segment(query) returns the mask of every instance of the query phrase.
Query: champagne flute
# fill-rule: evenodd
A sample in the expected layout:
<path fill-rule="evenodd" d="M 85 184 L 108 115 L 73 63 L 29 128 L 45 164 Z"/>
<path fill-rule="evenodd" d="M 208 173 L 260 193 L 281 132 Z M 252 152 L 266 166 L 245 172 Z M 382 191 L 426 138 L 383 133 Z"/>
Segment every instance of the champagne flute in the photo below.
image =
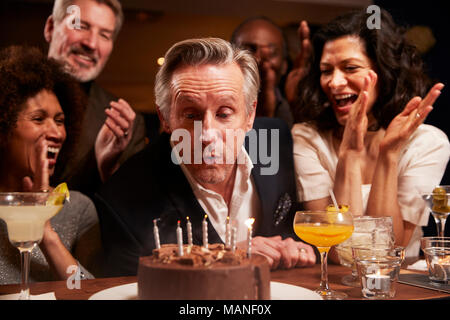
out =
<path fill-rule="evenodd" d="M 31 252 L 34 248 L 42 239 L 44 232 L 44 227 L 47 220 L 54 216 L 62 209 L 65 199 L 65 194 L 42 192 L 10 192 L 6 193 L 0 193 L 0 218 L 6 222 L 9 240 L 12 245 L 18 248 L 21 258 L 21 276 L 22 280 L 21 289 L 19 300 L 30 300 L 29 289 L 29 276 Z"/>
<path fill-rule="evenodd" d="M 426 202 L 431 211 L 433 217 L 436 223 L 437 229 L 437 233 L 439 237 L 444 237 L 444 233 L 446 221 L 447 218 L 450 213 L 450 185 L 442 185 L 434 188 L 432 192 L 428 193 L 423 193 L 422 197 Z"/>
<path fill-rule="evenodd" d="M 296 235 L 306 242 L 317 247 L 321 256 L 321 280 L 319 288 L 315 290 L 323 299 L 330 300 L 339 300 L 344 299 L 348 296 L 344 293 L 335 291 L 330 289 L 328 283 L 327 263 L 328 253 L 331 247 L 343 242 L 351 236 L 353 232 L 353 218 L 350 212 L 333 212 L 316 210 L 314 211 L 298 211 L 295 215 L 293 225 Z"/>

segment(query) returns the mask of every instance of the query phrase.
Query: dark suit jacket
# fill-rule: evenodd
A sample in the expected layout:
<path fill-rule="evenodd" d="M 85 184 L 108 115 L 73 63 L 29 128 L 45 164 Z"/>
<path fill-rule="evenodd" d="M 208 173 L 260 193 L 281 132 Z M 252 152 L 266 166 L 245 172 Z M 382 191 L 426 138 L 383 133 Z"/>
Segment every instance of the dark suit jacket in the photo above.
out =
<path fill-rule="evenodd" d="M 134 156 L 119 169 L 94 197 L 100 221 L 103 245 L 106 253 L 106 276 L 136 275 L 139 257 L 151 254 L 154 248 L 153 219 L 160 218 L 158 222 L 161 243 L 176 243 L 176 227 L 178 219 L 183 222 L 184 243 L 187 238 L 185 225 L 186 217 L 189 216 L 193 226 L 193 240 L 195 244 L 202 244 L 202 232 L 201 225 L 204 213 L 180 167 L 171 161 L 171 149 L 168 134 L 162 134 L 159 140 Z M 260 169 L 265 166 L 259 162 L 254 164 L 252 174 L 261 203 L 262 219 L 254 232 L 254 236 L 269 236 L 278 235 L 295 237 L 292 226 L 295 200 L 296 199 L 293 162 L 292 139 L 288 128 L 284 121 L 278 119 L 258 118 L 253 127 L 259 132 L 263 129 L 279 129 L 280 148 L 279 153 L 279 169 L 276 175 L 261 175 Z M 208 221 L 208 243 L 218 243 L 222 242 L 212 225 Z M 280 203 L 280 198 L 286 195 L 292 202 L 290 206 L 288 200 Z"/>
<path fill-rule="evenodd" d="M 101 181 L 97 166 L 95 155 L 95 143 L 97 135 L 105 121 L 106 117 L 104 110 L 109 107 L 109 103 L 118 99 L 103 89 L 93 81 L 88 87 L 89 96 L 88 105 L 85 111 L 78 144 L 72 157 L 64 167 L 57 167 L 54 175 L 52 178 L 52 183 L 57 184 L 61 182 L 67 182 L 70 189 L 79 191 L 87 195 L 92 198 L 94 193 L 101 186 Z M 132 139 L 119 160 L 120 164 L 145 147 L 145 123 L 142 115 L 136 112 L 135 122 Z"/>

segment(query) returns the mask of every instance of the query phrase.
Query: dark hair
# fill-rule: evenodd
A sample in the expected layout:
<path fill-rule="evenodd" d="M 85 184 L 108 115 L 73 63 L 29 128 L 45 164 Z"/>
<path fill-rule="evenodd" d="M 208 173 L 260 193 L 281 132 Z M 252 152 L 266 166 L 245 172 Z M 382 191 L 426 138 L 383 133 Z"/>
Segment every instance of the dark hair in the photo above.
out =
<path fill-rule="evenodd" d="M 313 53 L 310 58 L 310 66 L 309 73 L 299 82 L 298 89 L 299 94 L 297 102 L 293 108 L 295 122 L 312 122 L 321 131 L 335 128 L 339 126 L 332 109 L 327 107 L 328 100 L 320 85 L 320 60 L 325 43 L 344 36 L 356 36 L 361 39 L 368 57 L 374 64 L 378 79 L 378 97 L 372 109 L 372 113 L 380 126 L 386 128 L 394 117 L 403 110 L 409 100 L 418 95 L 424 96 L 429 86 L 429 79 L 424 73 L 422 61 L 416 48 L 408 43 L 404 35 L 404 30 L 395 24 L 389 13 L 382 9 L 380 17 L 381 25 L 379 29 L 367 27 L 367 21 L 370 15 L 364 11 L 351 12 L 338 17 L 317 31 L 313 38 Z"/>
<path fill-rule="evenodd" d="M 244 26 L 254 21 L 264 21 L 268 23 L 273 26 L 273 27 L 279 31 L 282 39 L 282 55 L 283 59 L 288 59 L 288 44 L 285 33 L 284 32 L 282 28 L 269 18 L 265 16 L 256 16 L 245 19 L 244 21 L 243 21 L 236 27 L 231 36 L 230 42 L 235 45 L 237 44 L 237 38 L 239 35 Z"/>
<path fill-rule="evenodd" d="M 55 94 L 65 115 L 65 125 L 67 136 L 58 159 L 58 165 L 63 166 L 70 157 L 74 149 L 78 139 L 82 118 L 86 104 L 86 97 L 76 80 L 64 72 L 61 65 L 52 59 L 48 59 L 38 48 L 23 46 L 11 46 L 0 50 L 0 162 L 4 157 L 8 139 L 12 130 L 16 126 L 19 113 L 24 109 L 27 99 L 33 97 L 43 90 L 49 90 Z"/>

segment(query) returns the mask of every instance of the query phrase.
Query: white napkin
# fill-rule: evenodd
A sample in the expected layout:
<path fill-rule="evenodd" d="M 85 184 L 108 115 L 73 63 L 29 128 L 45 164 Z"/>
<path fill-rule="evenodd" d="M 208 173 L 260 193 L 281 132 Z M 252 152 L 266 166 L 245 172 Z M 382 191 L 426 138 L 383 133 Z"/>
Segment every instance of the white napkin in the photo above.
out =
<path fill-rule="evenodd" d="M 50 292 L 46 293 L 38 295 L 30 295 L 30 300 L 56 300 L 56 297 L 54 292 Z M 16 294 L 12 294 L 0 295 L 0 300 L 18 300 L 20 294 L 18 293 L 14 293 Z"/>
<path fill-rule="evenodd" d="M 412 270 L 427 271 L 428 269 L 426 261 L 423 259 L 415 262 L 414 264 L 407 266 L 407 269 Z"/>

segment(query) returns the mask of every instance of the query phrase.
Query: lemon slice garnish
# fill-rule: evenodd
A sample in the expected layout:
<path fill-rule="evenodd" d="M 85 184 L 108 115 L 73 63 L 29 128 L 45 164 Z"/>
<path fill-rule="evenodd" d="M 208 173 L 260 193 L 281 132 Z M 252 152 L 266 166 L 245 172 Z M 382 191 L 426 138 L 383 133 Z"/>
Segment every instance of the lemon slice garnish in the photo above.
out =
<path fill-rule="evenodd" d="M 49 196 L 46 202 L 47 205 L 63 205 L 65 200 L 69 201 L 70 199 L 70 195 L 68 187 L 66 183 L 61 183 L 55 188 L 53 190 Z"/>
<path fill-rule="evenodd" d="M 339 205 L 339 211 L 343 212 L 347 212 L 349 210 L 349 206 L 347 205 Z M 336 209 L 334 205 L 331 204 L 327 206 L 326 211 L 329 212 L 336 212 Z"/>

